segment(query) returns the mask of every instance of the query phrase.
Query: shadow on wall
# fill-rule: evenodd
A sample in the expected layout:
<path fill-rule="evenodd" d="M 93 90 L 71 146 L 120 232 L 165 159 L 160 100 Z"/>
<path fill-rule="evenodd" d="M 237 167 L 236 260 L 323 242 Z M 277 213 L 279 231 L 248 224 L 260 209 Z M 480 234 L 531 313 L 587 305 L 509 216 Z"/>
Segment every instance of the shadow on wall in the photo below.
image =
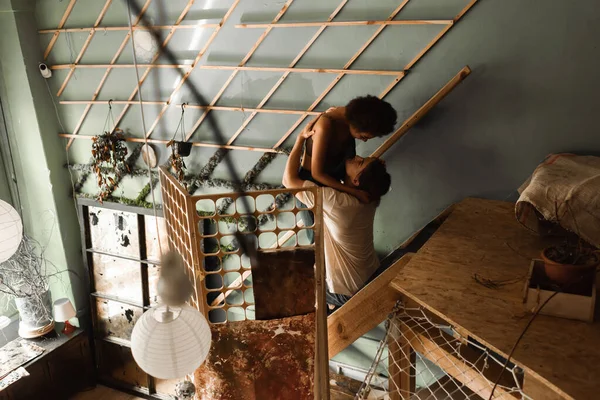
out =
<path fill-rule="evenodd" d="M 376 242 L 381 253 L 388 252 L 446 207 L 467 197 L 478 197 L 509 201 L 517 200 L 516 190 L 549 153 L 570 152 L 597 156 L 600 152 L 585 150 L 572 142 L 571 133 L 565 130 L 564 134 L 547 134 L 547 119 L 554 117 L 543 113 L 556 108 L 556 96 L 550 87 L 539 87 L 537 82 L 533 81 L 518 85 L 514 84 L 516 78 L 509 73 L 502 74 L 503 66 L 496 63 L 490 68 L 480 67 L 445 100 L 437 106 L 385 155 L 392 178 L 392 191 L 378 211 Z M 393 218 L 404 221 L 396 226 L 385 223 Z M 531 103 L 536 103 L 536 109 L 531 109 Z"/>
<path fill-rule="evenodd" d="M 252 74 L 245 72 L 241 72 L 235 80 L 241 80 L 244 85 L 236 85 L 232 82 L 219 100 L 218 104 L 241 105 L 245 107 L 256 107 L 263 99 L 281 77 L 282 73 L 277 72 L 273 73 L 267 73 L 269 77 L 261 79 L 248 79 L 247 77 L 257 76 L 258 74 Z M 286 93 L 290 93 L 289 85 L 293 85 L 293 97 L 284 98 L 280 96 L 277 100 L 277 105 L 268 104 L 273 100 L 269 100 L 265 108 L 304 110 L 308 107 L 298 105 L 307 101 L 309 105 L 315 100 L 317 96 L 314 87 L 315 82 L 301 74 L 290 74 L 277 90 L 277 93 L 281 94 L 284 87 Z M 227 65 L 239 63 L 239 54 L 234 54 L 218 53 L 212 52 L 209 57 L 209 64 L 219 64 Z M 288 58 L 279 58 L 275 56 L 273 57 L 261 57 L 261 64 L 270 65 L 282 65 L 289 64 Z M 282 131 L 283 134 L 289 127 Z M 299 116 L 293 116 L 295 119 Z M 263 71 L 262 75 L 266 75 Z"/>
<path fill-rule="evenodd" d="M 524 89 L 511 84 L 510 79 L 496 73 L 499 66 L 494 66 L 494 72 L 487 71 L 485 67 L 479 68 L 446 99 L 425 116 L 385 157 L 390 160 L 401 159 L 409 160 L 417 166 L 422 166 L 416 176 L 414 171 L 408 176 L 409 182 L 422 181 L 422 186 L 429 186 L 430 193 L 435 193 L 454 202 L 468 196 L 477 196 L 503 199 L 510 195 L 528 175 L 521 172 L 532 170 L 545 156 L 547 152 L 541 149 L 539 156 L 531 157 L 531 146 L 536 145 L 537 133 L 534 126 L 515 125 L 507 131 L 507 119 L 522 121 L 527 113 L 525 96 L 534 88 Z M 391 172 L 402 171 L 401 166 L 394 166 Z M 408 184 L 405 190 L 413 190 Z M 415 167 L 408 167 L 408 173 Z"/>

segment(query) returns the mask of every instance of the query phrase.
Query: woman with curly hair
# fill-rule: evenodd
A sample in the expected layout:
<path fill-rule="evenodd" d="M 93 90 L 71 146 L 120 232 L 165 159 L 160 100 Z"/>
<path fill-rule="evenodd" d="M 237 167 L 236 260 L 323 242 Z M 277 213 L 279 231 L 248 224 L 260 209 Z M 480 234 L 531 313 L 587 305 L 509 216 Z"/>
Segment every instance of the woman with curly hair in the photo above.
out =
<path fill-rule="evenodd" d="M 341 182 L 346 176 L 345 172 L 344 161 L 355 156 L 355 139 L 366 141 L 375 137 L 385 136 L 393 131 L 397 118 L 397 113 L 390 104 L 374 96 L 368 96 L 354 98 L 344 107 L 331 108 L 321 115 L 308 125 L 307 129 L 313 131 L 312 137 L 307 140 L 300 170 L 301 179 L 312 181 L 320 185 L 330 187 L 353 195 L 364 203 L 369 203 L 370 199 L 366 191 L 351 188 Z"/>
<path fill-rule="evenodd" d="M 309 180 L 321 186 L 327 186 L 352 195 L 365 204 L 370 203 L 372 199 L 367 191 L 341 183 L 346 178 L 345 160 L 356 157 L 355 139 L 366 141 L 375 137 L 380 137 L 391 133 L 395 126 L 397 118 L 397 113 L 390 104 L 374 96 L 368 96 L 354 98 L 344 107 L 334 107 L 329 109 L 307 125 L 302 133 L 309 137 L 306 141 L 301 166 L 299 170 L 299 177 L 303 180 Z M 314 226 L 314 217 L 311 211 L 299 211 L 299 216 L 306 227 Z M 305 232 L 310 243 L 314 242 L 314 232 L 309 229 Z M 299 207 L 306 207 L 301 202 L 297 200 Z"/>

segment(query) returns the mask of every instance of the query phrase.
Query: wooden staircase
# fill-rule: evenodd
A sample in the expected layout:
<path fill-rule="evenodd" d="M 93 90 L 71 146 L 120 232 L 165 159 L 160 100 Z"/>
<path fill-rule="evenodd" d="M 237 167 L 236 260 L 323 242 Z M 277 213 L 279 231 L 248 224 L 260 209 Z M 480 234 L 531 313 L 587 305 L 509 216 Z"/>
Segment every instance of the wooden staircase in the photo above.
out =
<path fill-rule="evenodd" d="M 408 253 L 403 256 L 374 280 L 362 289 L 345 304 L 328 317 L 327 321 L 328 329 L 328 343 L 330 359 L 385 320 L 397 301 L 402 297 L 390 284 L 395 277 L 410 260 L 414 254 Z"/>

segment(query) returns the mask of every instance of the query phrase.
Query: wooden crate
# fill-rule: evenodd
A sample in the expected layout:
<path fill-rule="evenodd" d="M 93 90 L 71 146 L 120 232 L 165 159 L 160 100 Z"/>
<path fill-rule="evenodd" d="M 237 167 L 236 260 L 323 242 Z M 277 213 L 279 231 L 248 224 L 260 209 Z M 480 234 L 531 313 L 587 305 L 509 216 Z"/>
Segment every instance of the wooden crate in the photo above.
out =
<path fill-rule="evenodd" d="M 592 281 L 581 285 L 566 292 L 559 292 L 540 310 L 539 314 L 589 322 L 593 323 L 596 299 L 596 279 Z M 534 313 L 549 297 L 557 292 L 548 287 L 547 279 L 544 273 L 544 265 L 542 260 L 533 260 L 531 264 L 524 288 L 523 302 L 526 310 Z"/>

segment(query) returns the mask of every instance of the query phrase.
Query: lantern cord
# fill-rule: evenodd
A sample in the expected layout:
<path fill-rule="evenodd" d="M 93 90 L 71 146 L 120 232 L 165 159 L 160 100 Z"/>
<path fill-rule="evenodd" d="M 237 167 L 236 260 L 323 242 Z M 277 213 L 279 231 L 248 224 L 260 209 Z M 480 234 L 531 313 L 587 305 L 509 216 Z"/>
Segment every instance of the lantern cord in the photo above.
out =
<path fill-rule="evenodd" d="M 246 196 L 243 195 L 245 191 L 240 177 L 234 164 L 233 157 L 227 156 L 228 152 L 224 151 L 222 161 L 230 176 L 230 180 L 233 186 L 233 191 L 240 193 L 239 199 L 244 209 L 250 209 L 250 204 Z M 152 25 L 147 16 L 143 15 L 142 9 L 136 2 L 136 0 L 123 0 L 128 2 L 129 7 L 138 15 L 143 24 L 147 27 L 149 32 L 157 42 L 162 42 L 162 37 L 159 30 L 152 27 Z M 257 256 L 256 254 L 257 250 L 248 236 L 236 231 L 234 235 L 238 241 L 242 254 L 248 255 L 251 259 L 255 261 Z M 224 143 L 226 140 L 219 127 L 212 113 L 206 113 L 206 122 L 211 129 L 213 138 L 215 143 Z M 190 81 L 183 78 L 186 76 L 183 71 L 179 70 L 182 81 L 190 91 L 190 95 L 195 99 L 195 103 L 200 104 L 208 104 L 207 100 Z M 161 55 L 172 64 L 179 64 L 178 60 L 168 46 L 160 48 Z"/>
<path fill-rule="evenodd" d="M 148 153 L 149 144 L 147 139 L 145 119 L 142 94 L 140 82 L 140 77 L 137 62 L 136 48 L 132 23 L 131 0 L 127 0 L 127 7 L 129 30 L 131 39 L 134 68 L 136 76 L 136 80 L 141 120 L 143 131 L 145 148 Z M 156 202 L 153 182 L 152 181 L 152 173 L 150 163 L 146 162 L 147 168 L 153 207 L 153 211 L 156 227 L 156 233 L 159 249 L 159 253 L 163 254 L 161 242 L 157 211 L 156 206 Z"/>

